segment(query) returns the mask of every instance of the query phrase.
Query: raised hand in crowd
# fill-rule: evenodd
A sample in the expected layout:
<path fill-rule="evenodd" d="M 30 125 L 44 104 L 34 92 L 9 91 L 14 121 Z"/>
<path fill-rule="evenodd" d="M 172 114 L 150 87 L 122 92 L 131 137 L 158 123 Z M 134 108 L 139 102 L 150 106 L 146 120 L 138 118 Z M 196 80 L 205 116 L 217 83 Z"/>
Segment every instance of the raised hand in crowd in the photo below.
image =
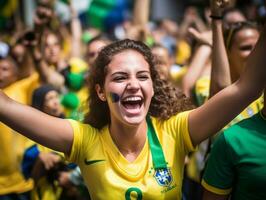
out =
<path fill-rule="evenodd" d="M 188 30 L 188 33 L 200 44 L 209 45 L 207 46 L 212 46 L 212 32 L 211 30 L 203 31 L 205 32 L 200 32 L 196 29 L 192 27 L 191 26 Z"/>
<path fill-rule="evenodd" d="M 224 9 L 228 8 L 227 7 L 231 6 L 231 5 L 233 1 L 231 0 L 211 0 L 211 15 L 219 17 L 222 16 Z"/>
<path fill-rule="evenodd" d="M 219 91 L 225 87 L 231 84 L 231 80 L 229 68 L 229 64 L 225 47 L 224 42 L 223 33 L 222 18 L 224 10 L 229 7 L 231 2 L 228 0 L 212 0 L 211 3 L 211 8 L 212 28 L 213 36 L 212 63 L 211 76 L 210 93 L 210 97 L 211 97 Z"/>
<path fill-rule="evenodd" d="M 206 71 L 209 72 L 210 65 L 211 59 L 210 59 L 212 48 L 211 49 L 212 43 L 212 31 L 208 30 L 209 31 L 200 32 L 196 29 L 191 27 L 187 30 L 193 38 L 197 41 L 198 45 L 198 46 L 194 53 L 188 66 L 188 70 L 186 74 L 184 76 L 182 82 L 182 89 L 184 93 L 187 97 L 189 97 L 193 96 L 192 92 L 194 87 L 195 87 L 197 80 L 204 74 L 206 74 Z"/>

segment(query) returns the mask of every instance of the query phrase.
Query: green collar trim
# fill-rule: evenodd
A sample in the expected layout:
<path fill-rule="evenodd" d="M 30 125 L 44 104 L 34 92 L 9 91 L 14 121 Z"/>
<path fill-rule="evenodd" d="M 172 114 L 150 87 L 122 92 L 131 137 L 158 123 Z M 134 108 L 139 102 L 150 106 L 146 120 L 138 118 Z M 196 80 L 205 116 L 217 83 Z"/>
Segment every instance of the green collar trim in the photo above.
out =
<path fill-rule="evenodd" d="M 152 156 L 153 164 L 154 169 L 160 169 L 164 168 L 165 169 L 167 168 L 167 164 L 165 160 L 164 154 L 160 143 L 156 134 L 153 126 L 151 120 L 151 119 L 148 115 L 147 119 L 148 131 L 148 140 L 150 147 Z"/>

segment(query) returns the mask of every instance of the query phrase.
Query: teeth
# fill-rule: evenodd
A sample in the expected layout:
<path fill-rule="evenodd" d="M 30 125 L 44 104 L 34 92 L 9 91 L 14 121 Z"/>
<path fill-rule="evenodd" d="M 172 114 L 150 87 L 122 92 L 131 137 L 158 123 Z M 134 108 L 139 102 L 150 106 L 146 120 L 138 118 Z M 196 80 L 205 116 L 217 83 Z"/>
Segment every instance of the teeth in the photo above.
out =
<path fill-rule="evenodd" d="M 141 101 L 141 97 L 128 97 L 123 101 Z"/>

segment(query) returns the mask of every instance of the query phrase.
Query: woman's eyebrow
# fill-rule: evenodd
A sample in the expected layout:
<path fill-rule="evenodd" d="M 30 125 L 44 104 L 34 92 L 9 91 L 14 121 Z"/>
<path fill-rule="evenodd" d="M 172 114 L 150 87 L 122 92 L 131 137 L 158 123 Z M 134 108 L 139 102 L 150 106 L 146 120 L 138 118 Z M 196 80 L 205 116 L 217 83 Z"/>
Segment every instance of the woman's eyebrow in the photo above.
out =
<path fill-rule="evenodd" d="M 128 73 L 120 71 L 118 71 L 113 73 L 112 72 L 111 76 L 120 75 L 127 75 Z"/>
<path fill-rule="evenodd" d="M 136 72 L 138 73 L 150 73 L 150 71 L 148 70 L 143 70 L 141 71 Z"/>

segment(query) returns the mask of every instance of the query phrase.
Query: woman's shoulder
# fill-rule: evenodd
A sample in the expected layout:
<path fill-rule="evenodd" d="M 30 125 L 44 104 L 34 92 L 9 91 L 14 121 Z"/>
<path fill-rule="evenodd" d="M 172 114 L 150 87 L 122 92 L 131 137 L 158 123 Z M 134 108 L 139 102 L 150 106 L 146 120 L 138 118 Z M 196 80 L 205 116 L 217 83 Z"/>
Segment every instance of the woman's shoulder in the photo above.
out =
<path fill-rule="evenodd" d="M 97 134 L 100 133 L 100 130 L 94 127 L 89 124 L 75 120 L 71 119 L 66 119 L 68 120 L 70 124 L 73 129 L 74 133 L 78 132 L 81 133 Z"/>

